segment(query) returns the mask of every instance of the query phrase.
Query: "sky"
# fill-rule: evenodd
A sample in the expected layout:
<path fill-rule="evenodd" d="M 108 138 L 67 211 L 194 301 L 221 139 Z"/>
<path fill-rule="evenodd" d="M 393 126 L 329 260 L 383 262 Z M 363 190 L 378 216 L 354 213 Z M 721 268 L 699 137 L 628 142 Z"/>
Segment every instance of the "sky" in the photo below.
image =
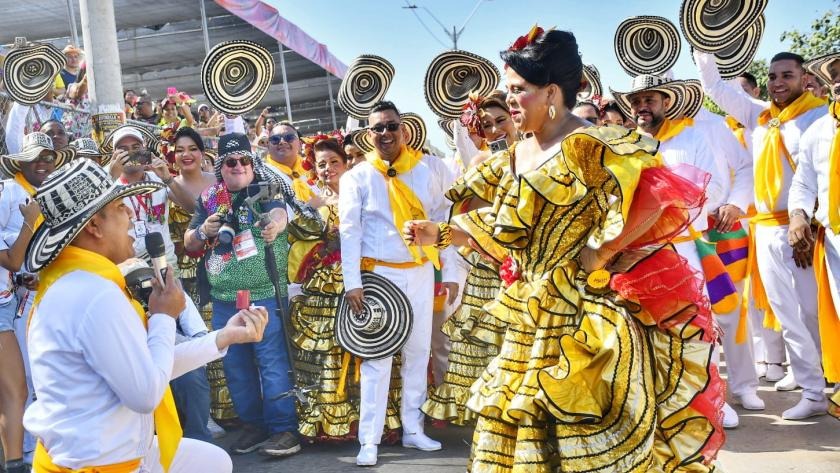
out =
<path fill-rule="evenodd" d="M 394 102 L 402 112 L 418 112 L 426 123 L 431 144 L 445 150 L 443 134 L 424 99 L 423 84 L 426 68 L 434 57 L 452 46 L 451 40 L 443 34 L 442 28 L 423 8 L 429 9 L 444 25 L 461 27 L 479 0 L 408 0 L 419 8 L 414 10 L 435 35 L 431 35 L 405 6 L 404 0 L 263 0 L 318 41 L 326 45 L 333 55 L 347 65 L 360 54 L 374 54 L 387 58 L 394 66 L 397 73 L 385 98 Z M 458 40 L 458 49 L 469 51 L 491 60 L 502 70 L 499 52 L 507 48 L 518 36 L 523 35 L 536 23 L 545 28 L 553 27 L 575 33 L 584 64 L 595 64 L 599 70 L 605 94 L 609 87 L 619 91 L 628 90 L 631 79 L 617 63 L 612 45 L 616 27 L 626 18 L 641 15 L 665 16 L 678 26 L 680 0 L 483 0 Z M 837 5 L 833 0 L 770 0 L 765 12 L 766 28 L 756 58 L 768 58 L 790 46 L 779 41 L 782 32 L 788 30 L 808 31 L 813 20 Z M 686 41 L 683 37 L 680 57 L 673 70 L 676 78 L 684 79 L 697 77 Z"/>

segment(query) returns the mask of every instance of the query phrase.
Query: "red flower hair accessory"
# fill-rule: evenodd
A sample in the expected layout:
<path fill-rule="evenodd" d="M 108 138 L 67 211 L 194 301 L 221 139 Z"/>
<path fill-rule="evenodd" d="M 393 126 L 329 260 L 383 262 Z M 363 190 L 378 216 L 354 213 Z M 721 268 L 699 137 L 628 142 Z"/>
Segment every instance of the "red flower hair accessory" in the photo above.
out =
<path fill-rule="evenodd" d="M 520 37 L 510 46 L 509 51 L 518 51 L 523 49 L 529 45 L 534 43 L 536 39 L 542 36 L 545 32 L 542 28 L 535 24 L 529 31 L 526 35 Z"/>
<path fill-rule="evenodd" d="M 479 108 L 484 99 L 483 97 L 472 91 L 469 95 L 469 99 L 463 107 L 460 119 L 460 123 L 467 129 L 470 134 L 474 134 L 484 138 L 484 133 L 480 123 L 480 119 Z"/>

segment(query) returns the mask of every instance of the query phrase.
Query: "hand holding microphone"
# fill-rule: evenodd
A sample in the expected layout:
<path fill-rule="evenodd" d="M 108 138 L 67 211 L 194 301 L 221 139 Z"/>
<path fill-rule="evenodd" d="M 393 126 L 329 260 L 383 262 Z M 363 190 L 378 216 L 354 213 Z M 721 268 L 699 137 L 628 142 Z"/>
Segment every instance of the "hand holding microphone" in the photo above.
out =
<path fill-rule="evenodd" d="M 168 271 L 168 264 L 166 259 L 164 242 L 162 234 L 158 232 L 152 232 L 145 235 L 145 247 L 151 259 L 152 265 L 154 269 L 156 277 L 161 286 L 165 286 L 166 274 Z"/>
<path fill-rule="evenodd" d="M 185 296 L 180 285 L 174 277 L 174 273 L 169 270 L 166 258 L 164 241 L 160 232 L 152 232 L 145 236 L 146 249 L 150 256 L 155 275 L 152 285 L 153 289 L 149 301 L 149 314 L 164 313 L 176 319 L 186 306 Z"/>

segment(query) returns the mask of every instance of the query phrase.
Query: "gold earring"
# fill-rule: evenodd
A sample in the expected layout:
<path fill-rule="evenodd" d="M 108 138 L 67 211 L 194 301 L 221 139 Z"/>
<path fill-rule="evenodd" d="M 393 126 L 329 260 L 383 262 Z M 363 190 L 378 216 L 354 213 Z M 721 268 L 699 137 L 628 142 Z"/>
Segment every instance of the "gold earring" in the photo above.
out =
<path fill-rule="evenodd" d="M 556 110 L 554 105 L 553 104 L 549 107 L 548 111 L 548 115 L 551 120 L 554 120 L 556 117 Z"/>

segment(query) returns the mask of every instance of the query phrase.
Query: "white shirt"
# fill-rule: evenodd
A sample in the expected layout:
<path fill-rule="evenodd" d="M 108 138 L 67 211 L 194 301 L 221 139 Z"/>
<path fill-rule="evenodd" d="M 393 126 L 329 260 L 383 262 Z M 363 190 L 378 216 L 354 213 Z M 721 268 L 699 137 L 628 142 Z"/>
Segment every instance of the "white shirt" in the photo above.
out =
<path fill-rule="evenodd" d="M 731 115 L 748 129 L 752 130 L 751 140 L 748 145 L 753 155 L 753 163 L 757 161 L 764 147 L 764 139 L 768 129 L 767 125 L 758 125 L 758 117 L 767 107 L 751 98 L 738 86 L 726 83 L 720 77 L 713 58 L 710 54 L 695 51 L 694 57 L 701 74 L 701 81 L 705 91 L 725 112 Z M 795 163 L 799 152 L 799 144 L 802 135 L 809 126 L 828 112 L 825 106 L 812 109 L 780 125 L 780 132 L 787 151 Z M 789 190 L 794 172 L 790 167 L 785 157 L 781 157 L 783 166 L 783 183 L 776 202 L 771 209 L 758 199 L 754 199 L 756 210 L 760 213 L 766 213 L 786 210 Z"/>
<path fill-rule="evenodd" d="M 792 181 L 788 203 L 788 210 L 803 209 L 809 217 L 813 215 L 826 229 L 830 229 L 828 214 L 829 166 L 829 155 L 833 139 L 838 130 L 837 123 L 831 115 L 825 115 L 808 128 L 802 136 L 797 157 L 798 167 Z M 818 207 L 814 216 L 814 205 L 817 201 Z"/>
<path fill-rule="evenodd" d="M 74 271 L 62 277 L 52 285 L 35 310 L 28 333 L 29 356 L 36 401 L 25 411 L 24 428 L 43 441 L 55 464 L 72 469 L 93 465 L 106 465 L 144 457 L 153 439 L 153 411 L 159 403 L 170 380 L 225 355 L 216 347 L 216 332 L 175 346 L 175 319 L 164 314 L 154 314 L 149 319 L 147 332 L 132 305 L 116 284 L 90 272 Z"/>
<path fill-rule="evenodd" d="M 138 221 L 144 223 L 146 233 L 158 232 L 162 234 L 167 262 L 170 267 L 176 267 L 177 261 L 174 244 L 171 239 L 169 228 L 169 210 L 168 189 L 164 188 L 149 194 L 138 196 L 125 197 L 123 201 L 130 211 L 132 225 L 128 233 L 134 238 L 135 257 L 147 259 L 148 255 L 143 234 L 138 236 L 135 231 L 135 226 Z M 161 179 L 154 173 L 145 172 L 145 180 L 153 182 L 162 183 Z M 162 214 L 162 221 L 156 216 Z"/>
<path fill-rule="evenodd" d="M 683 164 L 691 165 L 711 175 L 706 190 L 707 201 L 702 212 L 698 216 L 693 225 L 696 230 L 701 231 L 707 229 L 707 214 L 724 204 L 729 193 L 730 184 L 729 179 L 729 173 L 724 160 L 716 159 L 705 135 L 697 128 L 693 126 L 684 128 L 679 134 L 660 144 L 659 151 L 666 165 L 679 173 L 678 165 Z"/>
<path fill-rule="evenodd" d="M 754 199 L 754 181 L 752 167 L 752 159 L 750 154 L 740 143 L 726 124 L 724 118 L 705 109 L 702 107 L 694 119 L 695 127 L 705 135 L 710 146 L 714 157 L 719 161 L 725 158 L 725 163 L 731 176 L 728 196 L 724 199 L 723 204 L 731 204 L 746 212 Z"/>
<path fill-rule="evenodd" d="M 30 197 L 25 189 L 12 179 L 0 181 L 0 219 L 0 250 L 8 250 L 15 243 L 22 228 L 24 220 L 19 206 L 27 201 Z M 0 305 L 5 305 L 11 301 L 13 293 L 13 282 L 11 272 L 5 268 L 0 266 Z"/>
<path fill-rule="evenodd" d="M 385 177 L 368 162 L 362 162 L 341 176 L 339 199 L 339 227 L 341 242 L 342 267 L 345 290 L 361 288 L 360 262 L 363 257 L 394 263 L 411 262 L 413 258 L 401 236 L 402 229 L 395 228 Z M 444 195 L 453 180 L 446 166 L 440 158 L 424 155 L 421 161 L 408 172 L 396 177 L 413 190 L 425 210 L 428 219 L 439 222 L 447 220 L 450 203 Z M 458 277 L 449 273 L 457 268 L 457 252 L 451 247 L 441 253 L 443 282 L 456 282 Z"/>

